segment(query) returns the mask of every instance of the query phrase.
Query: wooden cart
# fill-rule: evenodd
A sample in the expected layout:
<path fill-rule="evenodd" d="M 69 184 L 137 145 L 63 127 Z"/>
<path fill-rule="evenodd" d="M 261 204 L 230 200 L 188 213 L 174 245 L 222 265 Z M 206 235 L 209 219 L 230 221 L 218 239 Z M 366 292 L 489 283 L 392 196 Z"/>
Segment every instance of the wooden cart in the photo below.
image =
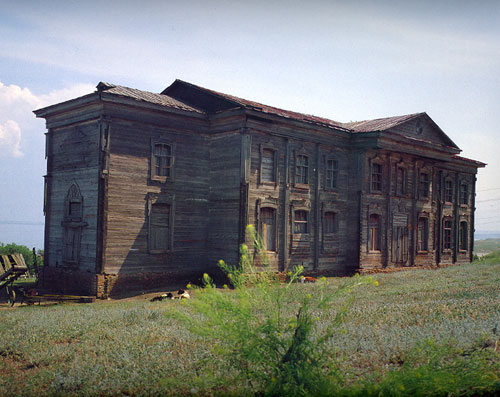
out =
<path fill-rule="evenodd" d="M 15 280 L 24 275 L 28 274 L 29 270 L 25 262 L 23 255 L 19 253 L 16 254 L 0 255 L 0 292 L 4 287 L 7 292 L 9 302 L 12 306 L 15 302 L 16 298 L 16 290 L 13 285 Z"/>

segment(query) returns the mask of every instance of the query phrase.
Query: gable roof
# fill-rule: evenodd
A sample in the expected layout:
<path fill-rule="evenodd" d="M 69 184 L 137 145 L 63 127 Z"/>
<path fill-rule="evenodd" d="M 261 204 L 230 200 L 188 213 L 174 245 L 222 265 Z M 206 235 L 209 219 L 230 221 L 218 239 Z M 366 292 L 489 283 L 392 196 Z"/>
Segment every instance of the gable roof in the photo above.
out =
<path fill-rule="evenodd" d="M 395 116 L 391 117 L 368 120 L 343 123 L 343 126 L 349 129 L 355 133 L 364 132 L 383 131 L 394 127 L 425 114 L 425 112 L 420 112 L 422 113 L 417 113 L 399 116 Z"/>
<path fill-rule="evenodd" d="M 204 113 L 203 111 L 194 107 L 188 105 L 174 98 L 161 94 L 154 93 L 117 85 L 101 82 L 96 87 L 98 93 L 103 93 L 130 98 L 139 101 L 146 102 L 188 111 L 200 113 Z"/>

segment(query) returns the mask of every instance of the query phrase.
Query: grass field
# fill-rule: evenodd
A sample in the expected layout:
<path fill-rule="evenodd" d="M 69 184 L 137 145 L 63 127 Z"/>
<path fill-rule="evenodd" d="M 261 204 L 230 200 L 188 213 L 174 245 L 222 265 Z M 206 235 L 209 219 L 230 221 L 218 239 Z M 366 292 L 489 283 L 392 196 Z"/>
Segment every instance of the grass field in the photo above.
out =
<path fill-rule="evenodd" d="M 0 395 L 145 395 L 160 394 L 183 395 L 249 395 L 261 392 L 262 383 L 245 381 L 239 370 L 219 347 L 227 339 L 223 332 L 216 338 L 202 336 L 172 315 L 172 308 L 185 309 L 181 301 L 150 302 L 146 300 L 106 301 L 93 304 L 66 304 L 51 306 L 24 306 L 0 310 Z M 431 270 L 413 270 L 377 275 L 378 286 L 366 285 L 351 292 L 355 299 L 344 322 L 327 343 L 327 357 L 323 370 L 329 386 L 328 393 L 339 395 L 472 395 L 500 393 L 500 354 L 498 346 L 500 335 L 500 264 L 474 264 Z M 320 287 L 316 284 L 297 284 L 291 286 L 284 313 L 293 316 L 299 301 L 308 294 L 314 296 Z M 338 306 L 345 302 L 346 297 L 339 297 L 329 312 L 318 314 L 315 332 L 318 336 L 326 329 Z M 325 290 L 333 292 L 346 279 L 332 278 Z M 202 314 L 194 313 L 192 321 L 202 320 Z M 225 291 L 230 300 L 234 291 Z"/>

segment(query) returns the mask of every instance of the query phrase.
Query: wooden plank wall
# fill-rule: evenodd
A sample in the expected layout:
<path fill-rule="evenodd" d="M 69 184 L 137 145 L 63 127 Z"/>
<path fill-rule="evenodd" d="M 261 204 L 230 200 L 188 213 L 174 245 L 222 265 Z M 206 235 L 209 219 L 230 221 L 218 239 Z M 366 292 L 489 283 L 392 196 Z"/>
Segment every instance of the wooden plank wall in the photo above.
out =
<path fill-rule="evenodd" d="M 88 225 L 82 229 L 79 267 L 80 271 L 88 271 L 95 272 L 96 264 L 96 243 L 99 166 L 98 162 L 99 148 L 99 125 L 96 121 L 74 127 L 70 127 L 59 129 L 51 129 L 47 137 L 50 143 L 47 154 L 49 158 L 48 181 L 50 192 L 47 204 L 47 220 L 46 224 L 48 240 L 46 246 L 50 266 L 64 267 L 63 256 L 64 231 L 61 223 L 64 219 L 65 205 L 66 196 L 72 184 L 77 184 L 83 198 L 83 220 Z"/>
<path fill-rule="evenodd" d="M 207 267 L 207 229 L 209 214 L 207 198 L 210 178 L 209 171 L 208 140 L 205 136 L 187 128 L 180 128 L 175 125 L 171 127 L 160 127 L 156 125 L 122 120 L 115 120 L 112 127 L 110 165 L 108 188 L 107 234 L 106 239 L 104 272 L 121 275 L 131 273 L 158 273 L 167 272 L 188 273 Z M 151 194 L 155 194 L 176 208 L 170 213 L 173 218 L 173 251 L 159 254 L 150 254 L 148 248 L 148 200 Z M 173 177 L 164 182 L 150 180 L 151 139 L 174 144 L 174 154 Z"/>
<path fill-rule="evenodd" d="M 236 264 L 239 259 L 239 229 L 240 199 L 241 135 L 239 129 L 235 131 L 231 131 L 210 137 L 209 162 L 205 170 L 209 170 L 209 220 L 207 233 L 208 237 L 208 259 L 211 266 L 215 266 L 221 259 L 229 263 Z"/>

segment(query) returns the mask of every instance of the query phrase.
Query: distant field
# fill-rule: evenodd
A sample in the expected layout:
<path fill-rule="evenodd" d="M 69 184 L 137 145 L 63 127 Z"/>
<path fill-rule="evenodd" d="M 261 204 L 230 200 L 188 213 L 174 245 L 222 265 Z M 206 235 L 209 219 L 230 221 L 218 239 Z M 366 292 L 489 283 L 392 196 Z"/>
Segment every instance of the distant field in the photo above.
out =
<path fill-rule="evenodd" d="M 355 299 L 345 323 L 328 343 L 328 365 L 323 369 L 331 384 L 330 392 L 339 395 L 466 395 L 500 392 L 500 355 L 498 351 L 500 312 L 500 265 L 473 264 L 432 270 L 411 270 L 375 276 L 380 286 L 364 286 L 354 291 Z M 203 338 L 187 330 L 185 326 L 169 314 L 169 309 L 182 306 L 179 301 L 151 302 L 145 300 L 101 301 L 94 304 L 71 304 L 7 308 L 0 309 L 0 395 L 211 395 L 216 394 L 247 395 L 259 392 L 259 384 L 252 384 L 241 378 L 239 368 L 231 367 L 218 346 L 225 343 L 225 334 L 214 340 Z M 293 313 L 305 295 L 318 293 L 318 284 L 295 284 L 283 313 Z M 346 279 L 332 278 L 328 287 L 332 291 Z M 328 316 L 317 323 L 318 334 L 328 325 Z"/>
<path fill-rule="evenodd" d="M 475 240 L 474 243 L 474 253 L 478 255 L 484 255 L 492 252 L 499 251 L 500 251 L 500 238 L 487 238 L 489 239 L 479 240 Z"/>

